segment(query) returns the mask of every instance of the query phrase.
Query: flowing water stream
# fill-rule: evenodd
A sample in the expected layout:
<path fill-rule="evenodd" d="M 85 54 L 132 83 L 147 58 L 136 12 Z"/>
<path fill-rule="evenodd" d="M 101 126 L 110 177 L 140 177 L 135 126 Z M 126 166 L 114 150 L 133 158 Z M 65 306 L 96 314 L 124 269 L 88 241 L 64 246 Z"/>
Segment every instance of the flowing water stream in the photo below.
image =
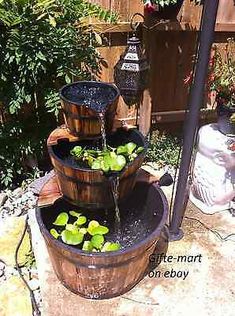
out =
<path fill-rule="evenodd" d="M 111 181 L 112 181 L 111 183 L 112 193 L 114 201 L 115 209 L 115 232 L 117 235 L 118 238 L 120 235 L 121 221 L 120 214 L 120 210 L 118 205 L 119 197 L 119 189 L 120 179 L 118 175 L 114 177 L 113 177 Z"/>
<path fill-rule="evenodd" d="M 118 175 L 115 175 L 111 180 L 111 188 L 114 202 L 115 210 L 114 208 L 115 214 L 115 232 L 117 235 L 117 240 L 120 236 L 120 229 L 121 225 L 120 212 L 118 204 L 119 198 L 119 189 L 120 179 Z M 99 118 L 101 126 L 102 146 L 104 151 L 107 147 L 106 133 L 105 126 L 105 113 L 106 112 L 103 111 L 99 112 Z"/>
<path fill-rule="evenodd" d="M 101 126 L 101 130 L 102 142 L 102 146 L 104 150 L 107 148 L 106 132 L 105 127 L 105 113 L 103 112 L 99 112 L 99 118 Z"/>

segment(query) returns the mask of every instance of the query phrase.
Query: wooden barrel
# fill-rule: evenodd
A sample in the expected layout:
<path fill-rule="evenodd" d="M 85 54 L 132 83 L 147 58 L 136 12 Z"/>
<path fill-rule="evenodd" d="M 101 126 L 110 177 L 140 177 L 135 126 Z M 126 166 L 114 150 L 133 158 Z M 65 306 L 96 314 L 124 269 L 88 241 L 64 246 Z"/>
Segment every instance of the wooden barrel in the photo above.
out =
<path fill-rule="evenodd" d="M 61 192 L 66 200 L 78 206 L 92 209 L 109 208 L 113 208 L 114 202 L 112 192 L 112 180 L 99 170 L 93 170 L 86 168 L 80 168 L 64 158 L 69 156 L 69 152 L 74 146 L 84 144 L 80 141 L 76 142 L 71 142 L 67 139 L 59 139 L 56 145 L 48 145 L 48 150 L 52 164 L 57 174 Z M 108 136 L 107 141 L 118 138 L 120 139 L 121 144 L 131 141 L 135 142 L 138 146 L 142 146 L 146 149 L 132 162 L 128 163 L 119 175 L 120 179 L 119 190 L 119 199 L 121 200 L 131 192 L 135 184 L 138 169 L 140 168 L 144 160 L 147 148 L 145 140 L 142 134 L 136 130 L 132 130 L 126 131 L 121 129 L 116 132 Z"/>
<path fill-rule="evenodd" d="M 150 184 L 138 181 L 130 197 L 120 206 L 121 216 L 121 224 L 130 223 L 130 233 L 131 237 L 135 238 L 135 242 L 130 246 L 115 252 L 94 253 L 85 252 L 74 247 L 65 244 L 60 241 L 53 238 L 49 232 L 52 223 L 61 210 L 66 211 L 74 209 L 74 206 L 70 205 L 62 200 L 58 200 L 54 205 L 43 208 L 38 208 L 36 214 L 40 229 L 46 242 L 47 247 L 54 270 L 58 278 L 62 283 L 66 287 L 73 292 L 90 299 L 102 299 L 111 298 L 123 294 L 132 288 L 144 277 L 151 265 L 150 260 L 150 256 L 157 251 L 155 248 L 161 232 L 167 220 L 168 212 L 168 205 L 165 196 L 159 187 L 155 184 Z M 133 222 L 140 221 L 140 225 L 145 233 L 139 232 L 138 238 L 136 237 L 138 232 Z M 84 215 L 94 214 L 96 220 L 99 220 L 104 215 L 99 212 L 84 214 L 82 209 Z M 108 224 L 112 221 L 111 212 L 106 217 Z"/>
<path fill-rule="evenodd" d="M 67 127 L 73 135 L 89 139 L 96 138 L 101 136 L 101 122 L 98 114 L 101 110 L 105 112 L 105 126 L 107 133 L 112 130 L 114 118 L 116 113 L 117 103 L 119 95 L 119 91 L 114 85 L 102 82 L 88 81 L 80 81 L 64 86 L 60 91 L 60 96 L 65 123 Z"/>

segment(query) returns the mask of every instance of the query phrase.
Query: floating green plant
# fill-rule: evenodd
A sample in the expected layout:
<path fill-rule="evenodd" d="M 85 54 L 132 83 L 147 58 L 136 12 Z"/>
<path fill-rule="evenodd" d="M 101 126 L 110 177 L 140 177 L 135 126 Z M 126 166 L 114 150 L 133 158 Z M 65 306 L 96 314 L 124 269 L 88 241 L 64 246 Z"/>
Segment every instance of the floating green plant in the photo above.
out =
<path fill-rule="evenodd" d="M 113 148 L 108 145 L 106 149 L 102 150 L 87 149 L 80 146 L 75 146 L 70 152 L 71 155 L 75 157 L 78 161 L 82 161 L 86 163 L 91 169 L 96 170 L 101 170 L 105 172 L 105 173 L 114 171 L 119 172 L 125 167 L 127 163 L 133 161 L 144 149 L 144 147 L 138 147 L 133 141 L 128 143 L 117 147 L 118 148 Z"/>
<path fill-rule="evenodd" d="M 70 211 L 69 214 L 65 212 L 61 212 L 57 217 L 53 223 L 54 226 L 58 226 L 58 228 L 52 228 L 50 231 L 51 235 L 56 239 L 60 239 L 64 243 L 69 245 L 78 246 L 84 251 L 91 252 L 101 252 L 116 251 L 120 249 L 121 245 L 115 242 L 109 242 L 105 240 L 105 235 L 109 233 L 109 228 L 100 224 L 97 220 L 90 220 L 87 226 L 88 221 L 86 217 L 82 215 L 82 213 L 74 211 Z"/>

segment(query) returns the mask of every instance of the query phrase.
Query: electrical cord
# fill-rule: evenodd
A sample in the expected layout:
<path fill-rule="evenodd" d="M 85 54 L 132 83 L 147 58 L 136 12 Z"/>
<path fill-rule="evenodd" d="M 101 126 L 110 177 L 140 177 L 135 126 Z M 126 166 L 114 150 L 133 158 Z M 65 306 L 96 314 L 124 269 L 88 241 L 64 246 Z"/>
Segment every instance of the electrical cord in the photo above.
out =
<path fill-rule="evenodd" d="M 33 315 L 38 316 L 42 315 L 37 305 L 34 294 L 28 283 L 25 278 L 22 272 L 18 262 L 18 253 L 21 245 L 25 236 L 28 226 L 28 215 L 27 215 L 23 232 L 21 237 L 17 245 L 15 252 L 15 263 L 17 271 L 18 272 L 20 277 L 25 285 L 29 291 L 33 310 Z"/>
<path fill-rule="evenodd" d="M 230 237 L 235 236 L 235 233 L 232 233 L 224 237 L 217 231 L 213 229 L 210 228 L 201 221 L 198 219 L 192 217 L 186 216 L 185 215 L 185 219 L 192 220 L 193 220 L 199 223 L 207 230 L 213 233 L 219 240 L 223 242 L 228 241 L 230 241 L 235 242 L 235 240 L 231 239 L 230 238 Z"/>

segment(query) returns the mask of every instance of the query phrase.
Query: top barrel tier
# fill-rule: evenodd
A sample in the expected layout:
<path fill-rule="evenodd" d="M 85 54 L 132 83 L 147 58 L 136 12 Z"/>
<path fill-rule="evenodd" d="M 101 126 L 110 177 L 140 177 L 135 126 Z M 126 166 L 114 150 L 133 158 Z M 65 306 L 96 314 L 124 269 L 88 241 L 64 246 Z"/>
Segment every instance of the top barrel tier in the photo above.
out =
<path fill-rule="evenodd" d="M 116 111 L 119 94 L 118 90 L 114 85 L 106 83 L 93 81 L 80 81 L 64 86 L 60 91 L 60 95 L 65 122 L 65 123 L 70 132 L 74 135 L 84 139 L 93 139 L 101 136 L 101 125 L 100 114 L 103 114 L 105 119 L 105 128 L 107 133 L 111 132 Z"/>

